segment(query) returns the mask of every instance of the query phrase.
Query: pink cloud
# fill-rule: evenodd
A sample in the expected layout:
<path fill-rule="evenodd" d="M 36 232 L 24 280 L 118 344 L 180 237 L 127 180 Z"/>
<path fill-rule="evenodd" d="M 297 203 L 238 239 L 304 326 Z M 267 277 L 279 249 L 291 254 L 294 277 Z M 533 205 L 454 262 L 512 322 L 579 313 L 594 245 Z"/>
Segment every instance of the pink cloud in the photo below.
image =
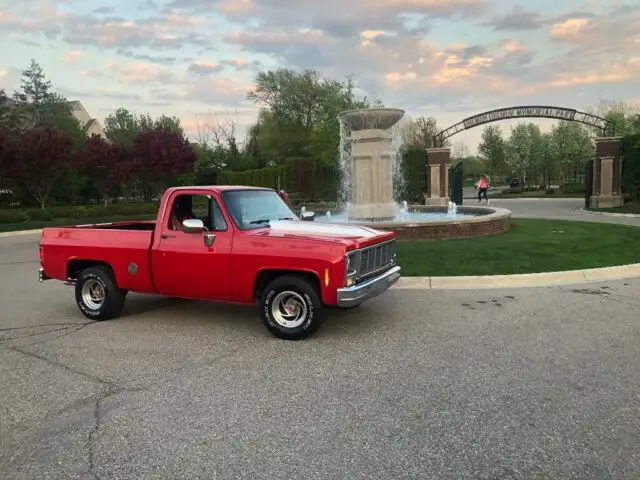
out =
<path fill-rule="evenodd" d="M 83 52 L 79 51 L 72 51 L 63 57 L 63 62 L 68 63 L 73 63 L 84 56 Z"/>

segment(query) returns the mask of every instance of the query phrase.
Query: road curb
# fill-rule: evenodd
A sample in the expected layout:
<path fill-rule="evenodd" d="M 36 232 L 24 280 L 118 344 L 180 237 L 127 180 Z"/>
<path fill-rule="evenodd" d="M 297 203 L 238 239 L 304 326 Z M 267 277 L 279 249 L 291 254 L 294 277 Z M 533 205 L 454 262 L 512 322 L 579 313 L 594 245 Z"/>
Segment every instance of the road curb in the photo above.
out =
<path fill-rule="evenodd" d="M 5 237 L 9 237 L 25 235 L 34 234 L 40 234 L 42 231 L 42 229 L 36 229 L 34 230 L 26 230 L 16 231 L 4 232 L 0 232 L 0 238 Z"/>
<path fill-rule="evenodd" d="M 640 214 L 623 213 L 605 212 L 601 212 L 591 211 L 586 209 L 583 207 L 578 210 L 582 213 L 589 215 L 597 215 L 613 217 L 639 218 L 640 218 Z"/>
<path fill-rule="evenodd" d="M 403 277 L 391 288 L 398 289 L 440 290 L 457 289 L 479 289 L 502 288 L 541 287 L 587 283 L 634 278 L 640 278 L 640 263 L 608 267 L 568 271 L 507 275 L 477 276 L 437 277 Z"/>

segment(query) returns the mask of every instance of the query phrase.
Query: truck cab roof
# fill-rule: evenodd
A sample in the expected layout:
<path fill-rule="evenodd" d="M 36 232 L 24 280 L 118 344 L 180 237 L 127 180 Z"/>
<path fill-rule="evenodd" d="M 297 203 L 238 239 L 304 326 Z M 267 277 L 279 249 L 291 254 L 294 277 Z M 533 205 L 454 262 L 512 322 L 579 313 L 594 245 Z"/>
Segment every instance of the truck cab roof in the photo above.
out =
<path fill-rule="evenodd" d="M 250 186 L 222 185 L 202 185 L 200 186 L 190 186 L 172 187 L 166 190 L 167 192 L 172 191 L 190 190 L 197 189 L 206 189 L 214 191 L 220 193 L 227 191 L 238 190 L 268 190 L 273 191 L 273 189 L 265 187 Z"/>

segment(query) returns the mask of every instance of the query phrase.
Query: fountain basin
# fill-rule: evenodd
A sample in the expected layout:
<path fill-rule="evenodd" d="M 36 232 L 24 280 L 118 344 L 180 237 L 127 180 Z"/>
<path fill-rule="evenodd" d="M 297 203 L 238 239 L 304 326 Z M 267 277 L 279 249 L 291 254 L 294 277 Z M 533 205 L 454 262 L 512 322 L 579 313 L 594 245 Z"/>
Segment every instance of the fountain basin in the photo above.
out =
<path fill-rule="evenodd" d="M 333 210 L 329 218 L 317 212 L 315 221 L 343 224 L 353 224 L 367 226 L 380 230 L 390 230 L 395 232 L 399 241 L 416 240 L 436 240 L 462 238 L 470 238 L 494 235 L 507 232 L 511 226 L 511 210 L 500 208 L 477 206 L 458 206 L 456 217 L 447 216 L 447 207 L 442 206 L 410 205 L 408 209 L 409 213 L 404 219 L 396 218 L 386 221 L 375 221 L 349 220 L 344 210 Z"/>
<path fill-rule="evenodd" d="M 339 118 L 347 124 L 352 131 L 357 131 L 370 129 L 381 130 L 387 130 L 397 123 L 404 115 L 405 111 L 401 109 L 387 108 L 372 108 L 368 109 L 364 109 L 344 111 L 339 114 Z"/>

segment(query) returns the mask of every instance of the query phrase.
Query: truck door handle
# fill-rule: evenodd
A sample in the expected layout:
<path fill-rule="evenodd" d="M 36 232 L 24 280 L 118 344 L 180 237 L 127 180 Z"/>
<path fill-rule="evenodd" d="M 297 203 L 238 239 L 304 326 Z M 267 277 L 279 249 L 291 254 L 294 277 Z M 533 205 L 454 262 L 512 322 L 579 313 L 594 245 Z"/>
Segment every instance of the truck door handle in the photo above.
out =
<path fill-rule="evenodd" d="M 173 235 L 161 234 L 161 239 L 174 238 L 176 238 L 176 235 Z"/>

